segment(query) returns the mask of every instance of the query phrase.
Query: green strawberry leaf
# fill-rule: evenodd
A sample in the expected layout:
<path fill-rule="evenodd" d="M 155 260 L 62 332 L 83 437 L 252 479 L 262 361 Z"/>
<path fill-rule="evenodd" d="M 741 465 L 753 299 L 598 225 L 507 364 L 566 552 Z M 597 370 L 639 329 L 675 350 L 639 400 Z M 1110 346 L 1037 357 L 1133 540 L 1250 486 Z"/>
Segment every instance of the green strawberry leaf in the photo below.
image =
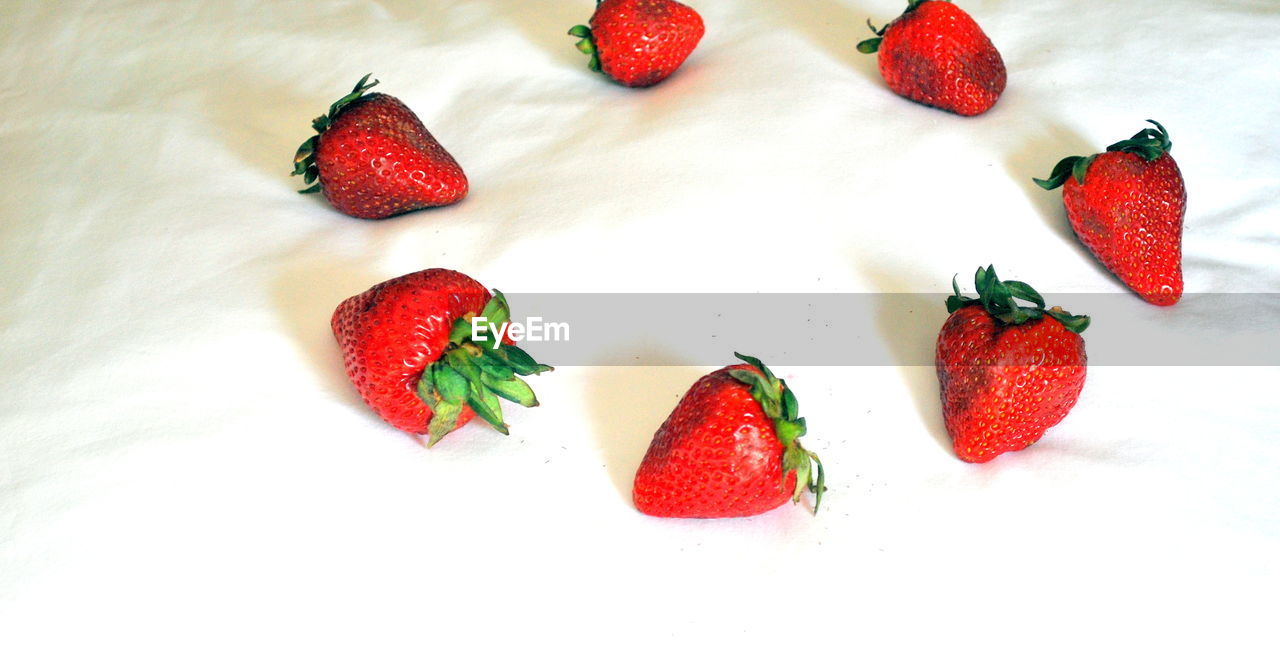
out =
<path fill-rule="evenodd" d="M 1091 317 L 1082 315 L 1073 315 L 1065 312 L 1059 306 L 1045 311 L 1045 314 L 1050 316 L 1062 323 L 1067 329 L 1077 334 L 1081 333 L 1089 327 L 1091 323 Z"/>
<path fill-rule="evenodd" d="M 575 43 L 575 47 L 582 53 L 590 56 L 588 65 L 591 70 L 598 73 L 602 71 L 598 51 L 591 31 L 589 27 L 585 25 L 577 25 L 570 29 L 568 34 L 580 39 Z"/>
<path fill-rule="evenodd" d="M 783 386 L 782 395 L 782 399 L 783 419 L 790 421 L 796 421 L 798 418 L 798 401 L 792 391 L 787 387 Z"/>
<path fill-rule="evenodd" d="M 825 469 L 820 459 L 815 453 L 809 452 L 808 455 L 816 468 L 817 474 L 816 481 L 808 483 L 808 490 L 815 495 L 815 504 L 814 511 L 816 515 L 820 505 L 823 493 L 827 490 L 825 483 Z"/>
<path fill-rule="evenodd" d="M 1072 167 L 1072 175 L 1079 184 L 1083 185 L 1085 182 L 1085 177 L 1089 167 L 1095 159 L 1096 155 L 1091 155 L 1086 157 L 1082 157 L 1076 160 Z"/>
<path fill-rule="evenodd" d="M 1033 178 L 1033 181 L 1043 189 L 1050 190 L 1054 189 L 1064 184 L 1067 178 L 1071 175 L 1076 162 L 1081 159 L 1081 156 L 1069 156 L 1059 161 L 1054 167 L 1047 179 Z"/>
<path fill-rule="evenodd" d="M 753 366 L 762 372 L 770 384 L 776 384 L 778 380 L 765 364 L 760 360 L 754 357 L 744 355 L 734 352 L 734 356 Z"/>
<path fill-rule="evenodd" d="M 508 364 L 515 369 L 517 373 L 523 376 L 528 375 L 534 375 L 553 370 L 552 367 L 538 363 L 523 350 L 515 345 L 503 345 L 499 350 L 506 355 Z"/>
<path fill-rule="evenodd" d="M 516 376 L 515 370 L 509 366 L 503 361 L 493 355 L 492 351 L 481 350 L 480 354 L 476 355 L 474 359 L 476 363 L 484 373 L 498 380 L 505 380 Z"/>
<path fill-rule="evenodd" d="M 500 342 L 496 331 L 489 331 L 490 326 L 500 329 L 503 325 L 507 324 L 510 318 L 510 310 L 505 298 L 500 291 L 495 289 L 492 295 L 481 312 L 473 317 L 483 318 L 486 331 L 484 343 L 476 344 L 496 349 Z M 469 341 L 476 342 L 471 317 L 465 317 L 454 324 L 451 331 L 449 340 L 452 344 L 459 345 Z"/>
<path fill-rule="evenodd" d="M 1115 151 L 1133 153 L 1149 161 L 1153 161 L 1171 150 L 1172 145 L 1167 130 L 1157 121 L 1149 119 L 1146 121 L 1157 127 L 1143 129 L 1128 139 L 1117 142 L 1107 147 L 1107 151 Z"/>
<path fill-rule="evenodd" d="M 468 404 L 476 414 L 487 422 L 495 429 L 505 435 L 509 435 L 509 428 L 504 422 L 499 401 L 496 395 L 481 383 L 478 383 L 469 387 L 468 394 Z"/>
<path fill-rule="evenodd" d="M 464 404 L 460 402 L 449 402 L 441 401 L 433 408 L 433 415 L 428 425 L 428 432 L 429 436 L 428 447 L 435 446 L 445 435 L 454 430 Z"/>
<path fill-rule="evenodd" d="M 484 373 L 481 378 L 484 386 L 499 396 L 503 398 L 526 407 L 533 407 L 539 404 L 532 389 L 527 383 L 513 375 L 509 378 L 503 379 Z"/>
<path fill-rule="evenodd" d="M 453 349 L 445 352 L 443 356 L 443 361 L 459 373 L 467 380 L 469 384 L 474 384 L 480 380 L 482 373 L 480 369 L 472 359 L 470 353 L 462 349 Z"/>
<path fill-rule="evenodd" d="M 465 377 L 446 363 L 438 362 L 431 367 L 433 389 L 443 402 L 462 402 L 466 397 L 469 383 Z"/>
<path fill-rule="evenodd" d="M 1009 290 L 1013 297 L 1036 304 L 1037 307 L 1043 309 L 1045 304 L 1043 297 L 1036 291 L 1028 285 L 1019 281 L 1007 281 L 1003 285 Z"/>
<path fill-rule="evenodd" d="M 509 305 L 505 297 L 502 292 L 494 288 L 493 295 L 480 314 L 486 318 L 489 323 L 499 327 L 510 321 L 510 310 Z"/>
<path fill-rule="evenodd" d="M 328 118 L 331 122 L 344 107 L 359 98 L 369 89 L 380 83 L 376 79 L 372 83 L 366 84 L 367 81 L 372 74 L 370 73 L 363 76 L 354 87 L 350 93 L 331 104 L 328 114 Z"/>
<path fill-rule="evenodd" d="M 963 296 L 960 291 L 957 280 L 958 274 L 953 276 L 953 288 L 954 294 L 948 297 L 946 301 L 946 307 L 949 314 L 954 312 L 960 308 L 975 303 L 979 303 L 979 300 Z"/>

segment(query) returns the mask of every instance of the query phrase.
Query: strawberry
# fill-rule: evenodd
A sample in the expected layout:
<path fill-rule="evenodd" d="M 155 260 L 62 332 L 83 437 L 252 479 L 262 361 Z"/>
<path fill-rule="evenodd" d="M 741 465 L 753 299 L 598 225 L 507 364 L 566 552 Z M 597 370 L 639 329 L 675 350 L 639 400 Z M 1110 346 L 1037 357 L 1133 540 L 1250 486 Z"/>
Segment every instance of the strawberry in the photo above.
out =
<path fill-rule="evenodd" d="M 1032 179 L 1045 190 L 1063 186 L 1063 199 L 1068 218 L 1077 236 L 1101 263 L 1146 301 L 1163 306 L 1175 304 L 1182 296 L 1181 244 L 1187 192 L 1179 168 L 1169 153 L 1171 142 L 1167 131 L 1155 120 L 1147 120 L 1157 127 L 1142 130 L 1129 139 L 1112 144 L 1105 152 L 1085 157 L 1071 156 L 1059 161 L 1047 179 Z"/>
<path fill-rule="evenodd" d="M 473 336 L 471 321 L 477 314 L 499 329 L 509 320 L 510 310 L 503 295 L 495 290 L 492 295 L 480 283 L 461 273 L 444 269 L 429 269 L 388 280 L 342 302 L 332 316 L 331 327 L 344 356 L 346 372 L 366 403 L 388 423 L 406 432 L 429 435 L 429 446 L 478 415 L 499 431 L 507 435 L 498 396 L 530 408 L 538 403 L 531 388 L 516 376 L 536 374 L 553 369 L 535 361 L 519 347 L 497 341 L 488 331 L 485 336 Z"/>
<path fill-rule="evenodd" d="M 877 37 L 858 43 L 857 50 L 867 54 L 878 52 L 878 65 L 881 74 L 892 92 L 915 101 L 966 116 L 978 115 L 991 109 L 1006 87 L 1007 72 L 1000 54 L 987 36 L 968 13 L 946 0 L 909 0 L 906 12 L 879 30 L 867 22 Z"/>
<path fill-rule="evenodd" d="M 569 34 L 580 39 L 576 45 L 580 51 L 591 56 L 589 66 L 593 71 L 602 72 L 620 84 L 630 87 L 647 87 L 659 83 L 677 70 L 695 48 L 706 30 L 700 15 L 690 7 L 673 0 L 600 0 L 590 22 L 590 27 L 579 25 L 572 28 Z"/>
<path fill-rule="evenodd" d="M 305 141 L 295 154 L 293 175 L 303 175 L 307 187 L 302 193 L 322 192 L 334 208 L 350 216 L 367 219 L 380 219 L 423 208 L 448 205 L 464 199 L 468 191 L 467 178 L 455 160 L 434 138 L 415 114 L 397 98 L 379 93 L 364 95 L 365 91 L 378 84 L 377 80 L 369 84 L 365 75 L 351 92 L 331 105 L 327 114 L 313 120 L 312 125 L 318 134 Z"/>
<path fill-rule="evenodd" d="M 978 299 L 963 297 L 953 279 L 954 295 L 946 299 L 949 315 L 940 332 L 936 347 L 935 363 L 940 384 L 943 417 L 957 456 L 965 462 L 984 463 L 1003 453 L 1024 449 L 1039 440 L 1048 428 L 1060 422 L 1077 402 L 1086 375 L 1086 354 L 1080 333 L 1089 326 L 1089 317 L 1069 315 L 1059 307 L 1044 309 L 1044 299 L 1027 284 L 1017 281 L 1000 281 L 992 267 L 978 269 L 975 279 Z M 1015 298 L 1036 304 L 1034 308 L 1019 306 Z"/>
<path fill-rule="evenodd" d="M 706 375 L 692 386 L 657 432 L 635 477 L 633 497 L 638 510 L 652 516 L 710 518 L 752 516 L 778 507 L 790 498 L 797 503 L 805 489 L 815 493 L 815 514 L 825 490 L 825 473 L 817 456 L 802 447 L 798 439 L 806 433 L 806 421 L 798 416 L 798 403 L 792 391 L 758 359 L 734 353 L 748 365 L 732 365 Z"/>

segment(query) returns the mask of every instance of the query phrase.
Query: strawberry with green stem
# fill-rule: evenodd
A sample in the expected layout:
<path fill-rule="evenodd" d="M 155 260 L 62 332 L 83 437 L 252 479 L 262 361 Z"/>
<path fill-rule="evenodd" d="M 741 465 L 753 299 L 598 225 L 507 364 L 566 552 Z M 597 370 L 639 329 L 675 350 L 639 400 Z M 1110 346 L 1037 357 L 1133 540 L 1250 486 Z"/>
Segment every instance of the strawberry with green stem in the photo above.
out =
<path fill-rule="evenodd" d="M 456 203 L 466 196 L 469 186 L 466 176 L 454 159 L 425 127 L 420 119 L 400 99 L 381 93 L 365 94 L 379 81 L 368 82 L 370 75 L 365 75 L 348 94 L 332 104 L 327 113 L 313 120 L 312 125 L 317 134 L 305 141 L 295 153 L 293 175 L 302 175 L 307 186 L 301 193 L 321 192 L 336 210 L 357 218 L 380 219 L 419 209 Z"/>
<path fill-rule="evenodd" d="M 1047 179 L 1032 179 L 1045 190 L 1063 186 L 1063 200 L 1069 221 L 1078 238 L 1103 265 L 1143 299 L 1153 304 L 1165 306 L 1175 304 L 1184 292 L 1181 262 L 1183 224 L 1186 208 L 1186 188 L 1180 170 L 1170 154 L 1172 144 L 1166 129 L 1155 120 L 1147 120 L 1156 127 L 1143 129 L 1130 138 L 1108 146 L 1105 152 L 1088 156 L 1070 156 L 1057 163 Z"/>
<path fill-rule="evenodd" d="M 728 366 L 702 377 L 688 391 L 656 433 L 635 477 L 633 496 L 637 509 L 648 515 L 666 517 L 718 518 L 750 516 L 774 509 L 789 500 L 798 502 L 806 490 L 815 494 L 814 509 L 816 514 L 825 490 L 825 471 L 817 455 L 805 449 L 798 440 L 807 433 L 806 420 L 798 415 L 798 401 L 789 387 L 758 359 L 735 353 L 745 364 Z"/>
<path fill-rule="evenodd" d="M 1007 81 L 1007 71 L 998 51 L 974 19 L 962 9 L 946 0 L 910 0 L 904 13 L 879 30 L 867 22 L 875 36 L 859 43 L 856 50 L 865 54 L 878 53 L 879 70 L 888 87 L 897 94 L 920 103 L 967 116 L 980 114 L 990 109 L 1004 91 Z"/>
<path fill-rule="evenodd" d="M 504 296 L 496 290 L 491 293 L 474 279 L 452 270 L 430 269 L 388 280 L 342 302 L 334 312 L 330 325 L 343 353 L 346 372 L 366 403 L 388 423 L 406 432 L 429 435 L 429 446 L 478 415 L 503 434 L 509 433 L 498 398 L 506 399 L 528 408 L 539 404 L 531 388 L 519 378 L 553 370 L 537 362 L 515 345 L 497 340 L 496 334 L 473 335 L 473 318 L 482 317 L 486 325 L 500 328 L 510 320 L 510 309 Z"/>
<path fill-rule="evenodd" d="M 591 56 L 588 67 L 627 87 L 647 87 L 659 83 L 677 70 L 697 46 L 705 31 L 702 19 L 692 8 L 673 0 L 599 0 L 589 25 L 577 25 L 567 33 L 579 39 L 575 46 L 582 52 Z"/>
<path fill-rule="evenodd" d="M 978 298 L 964 297 L 953 279 L 954 294 L 945 301 L 949 315 L 938 336 L 935 357 L 944 422 L 957 456 L 965 462 L 983 463 L 1007 452 L 1021 450 L 1038 441 L 1048 429 L 1062 421 L 1077 402 L 1085 380 L 1087 359 L 1081 334 L 1090 324 L 1090 317 L 1070 314 L 1058 307 L 1045 308 L 1045 299 L 1032 287 L 1020 281 L 1000 281 L 993 267 L 979 268 L 974 278 Z M 1029 301 L 1033 306 L 1021 306 L 1017 300 Z"/>

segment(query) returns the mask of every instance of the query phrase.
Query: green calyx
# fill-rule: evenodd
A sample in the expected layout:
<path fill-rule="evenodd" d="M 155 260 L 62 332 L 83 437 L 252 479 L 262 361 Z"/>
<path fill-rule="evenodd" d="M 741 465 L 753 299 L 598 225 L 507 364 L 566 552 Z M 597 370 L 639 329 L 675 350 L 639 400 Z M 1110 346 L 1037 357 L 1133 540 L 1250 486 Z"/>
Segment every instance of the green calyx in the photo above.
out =
<path fill-rule="evenodd" d="M 872 54 L 877 52 L 883 39 L 883 35 L 889 24 L 877 29 L 868 18 L 867 25 L 876 36 L 872 38 L 859 42 L 856 47 L 859 52 L 865 54 Z"/>
<path fill-rule="evenodd" d="M 1153 161 L 1171 150 L 1171 143 L 1168 132 L 1160 123 L 1150 119 L 1146 121 L 1157 127 L 1143 129 L 1130 138 L 1113 144 L 1107 147 L 1107 152 L 1124 152 L 1136 154 L 1148 161 Z M 1070 156 L 1057 163 L 1047 179 L 1032 178 L 1035 183 L 1046 190 L 1051 190 L 1064 184 L 1068 177 L 1074 177 L 1079 184 L 1084 184 L 1088 168 L 1097 154 L 1089 156 Z"/>
<path fill-rule="evenodd" d="M 975 276 L 975 287 L 979 296 L 976 300 L 962 295 L 953 276 L 953 295 L 946 298 L 947 313 L 952 313 L 966 306 L 980 304 L 992 316 L 1002 323 L 1008 325 L 1020 325 L 1049 316 L 1059 321 L 1069 330 L 1079 335 L 1091 324 L 1088 316 L 1072 315 L 1058 307 L 1046 309 L 1044 298 L 1029 285 L 1019 281 L 1000 281 L 992 265 L 985 268 L 980 267 Z M 1018 299 L 1033 303 L 1034 307 L 1019 306 Z"/>
<path fill-rule="evenodd" d="M 777 378 L 759 359 L 734 352 L 735 356 L 758 370 L 735 369 L 728 372 L 733 378 L 749 386 L 751 395 L 761 406 L 767 416 L 774 421 L 776 435 L 784 447 L 782 462 L 784 475 L 791 471 L 796 471 L 796 485 L 792 495 L 793 502 L 799 502 L 805 489 L 815 494 L 814 513 L 818 511 L 825 489 L 825 473 L 822 463 L 816 454 L 805 449 L 799 442 L 799 438 L 805 435 L 807 430 L 805 419 L 798 416 L 798 401 L 784 381 Z"/>
<path fill-rule="evenodd" d="M 892 22 L 878 29 L 868 19 L 867 25 L 876 36 L 858 43 L 856 49 L 860 52 L 866 54 L 872 54 L 877 52 L 881 44 L 883 35 Z M 929 0 L 908 0 L 907 8 L 904 10 L 903 15 L 907 14 L 913 11 L 920 5 Z"/>
<path fill-rule="evenodd" d="M 1136 154 L 1148 161 L 1153 161 L 1171 150 L 1171 142 L 1167 130 L 1159 123 L 1148 118 L 1147 122 L 1153 124 L 1155 128 L 1147 128 L 1140 131 L 1128 139 L 1117 142 L 1107 147 L 1106 151 L 1113 152 L 1117 151 Z"/>
<path fill-rule="evenodd" d="M 503 419 L 499 398 L 503 398 L 526 407 L 538 406 L 538 402 L 531 388 L 519 377 L 551 371 L 552 367 L 537 362 L 519 347 L 502 343 L 492 329 L 501 327 L 510 320 L 510 310 L 504 295 L 495 289 L 493 296 L 479 314 L 468 314 L 455 322 L 449 337 L 450 343 L 440 358 L 424 371 L 417 385 L 417 395 L 432 409 L 433 415 L 428 427 L 428 446 L 432 446 L 456 428 L 458 417 L 467 406 L 502 434 L 509 434 L 508 428 Z M 483 324 L 490 329 L 482 339 L 472 334 L 474 317 L 483 318 Z"/>
<path fill-rule="evenodd" d="M 295 153 L 293 175 L 304 175 L 304 184 L 310 186 L 298 191 L 303 194 L 319 192 L 322 188 L 318 180 L 318 166 L 315 161 L 315 151 L 318 141 L 318 136 L 327 130 L 342 109 L 363 95 L 365 91 L 380 83 L 376 80 L 367 84 L 371 73 L 361 78 L 350 93 L 331 104 L 327 114 L 319 116 L 312 121 L 312 125 L 317 134 L 305 141 Z"/>
<path fill-rule="evenodd" d="M 1083 184 L 1088 167 L 1096 157 L 1096 155 L 1088 156 L 1070 156 L 1063 159 L 1056 164 L 1047 179 L 1032 178 L 1034 182 L 1043 189 L 1052 190 L 1064 184 L 1068 177 L 1074 177 L 1078 183 Z"/>
<path fill-rule="evenodd" d="M 568 31 L 569 35 L 579 38 L 575 45 L 579 51 L 590 56 L 589 67 L 593 72 L 602 72 L 599 55 L 589 27 L 585 25 L 576 25 Z"/>

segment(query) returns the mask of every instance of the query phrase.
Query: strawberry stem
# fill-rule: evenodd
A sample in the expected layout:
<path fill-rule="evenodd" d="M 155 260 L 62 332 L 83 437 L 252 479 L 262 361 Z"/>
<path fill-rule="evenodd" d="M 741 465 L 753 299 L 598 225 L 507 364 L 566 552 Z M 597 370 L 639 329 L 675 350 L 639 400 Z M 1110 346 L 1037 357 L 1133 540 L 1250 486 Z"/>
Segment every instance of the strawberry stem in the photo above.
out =
<path fill-rule="evenodd" d="M 752 366 L 756 370 L 738 369 L 728 371 L 731 377 L 749 386 L 752 397 L 760 404 L 766 415 L 774 421 L 776 435 L 785 448 L 782 457 L 783 473 L 796 471 L 796 486 L 792 493 L 792 503 L 798 503 L 805 491 L 815 494 L 814 513 L 818 512 L 823 494 L 826 490 L 824 468 L 818 456 L 801 445 L 798 439 L 807 433 L 806 420 L 798 415 L 798 400 L 784 381 L 776 377 L 763 362 L 756 358 L 734 352 L 735 356 Z"/>
<path fill-rule="evenodd" d="M 533 391 L 520 377 L 540 374 L 554 369 L 536 361 L 520 348 L 502 343 L 496 335 L 486 335 L 483 340 L 477 340 L 473 333 L 472 320 L 478 314 L 468 314 L 456 321 L 450 333 L 450 343 L 440 358 L 423 372 L 416 387 L 417 394 L 434 412 L 428 427 L 428 446 L 433 446 L 456 427 L 458 417 L 464 407 L 469 407 L 479 416 L 504 435 L 509 433 L 498 398 L 503 398 L 526 407 L 533 407 L 539 404 Z M 495 289 L 492 297 L 478 316 L 484 318 L 485 324 L 500 328 L 510 320 L 510 309 L 504 295 Z"/>
<path fill-rule="evenodd" d="M 1090 316 L 1079 316 L 1070 314 L 1058 307 L 1046 310 L 1044 298 L 1029 285 L 1019 281 L 1001 281 L 996 274 L 993 265 L 984 268 L 980 267 L 975 274 L 975 288 L 980 296 L 976 299 L 963 296 L 958 288 L 957 277 L 953 277 L 953 295 L 946 298 L 947 313 L 953 313 L 963 307 L 980 304 L 998 322 L 1008 325 L 1018 325 L 1042 319 L 1046 315 L 1059 321 L 1069 330 L 1079 335 L 1090 325 Z M 1017 299 L 1032 303 L 1035 307 L 1027 307 L 1017 304 Z"/>

